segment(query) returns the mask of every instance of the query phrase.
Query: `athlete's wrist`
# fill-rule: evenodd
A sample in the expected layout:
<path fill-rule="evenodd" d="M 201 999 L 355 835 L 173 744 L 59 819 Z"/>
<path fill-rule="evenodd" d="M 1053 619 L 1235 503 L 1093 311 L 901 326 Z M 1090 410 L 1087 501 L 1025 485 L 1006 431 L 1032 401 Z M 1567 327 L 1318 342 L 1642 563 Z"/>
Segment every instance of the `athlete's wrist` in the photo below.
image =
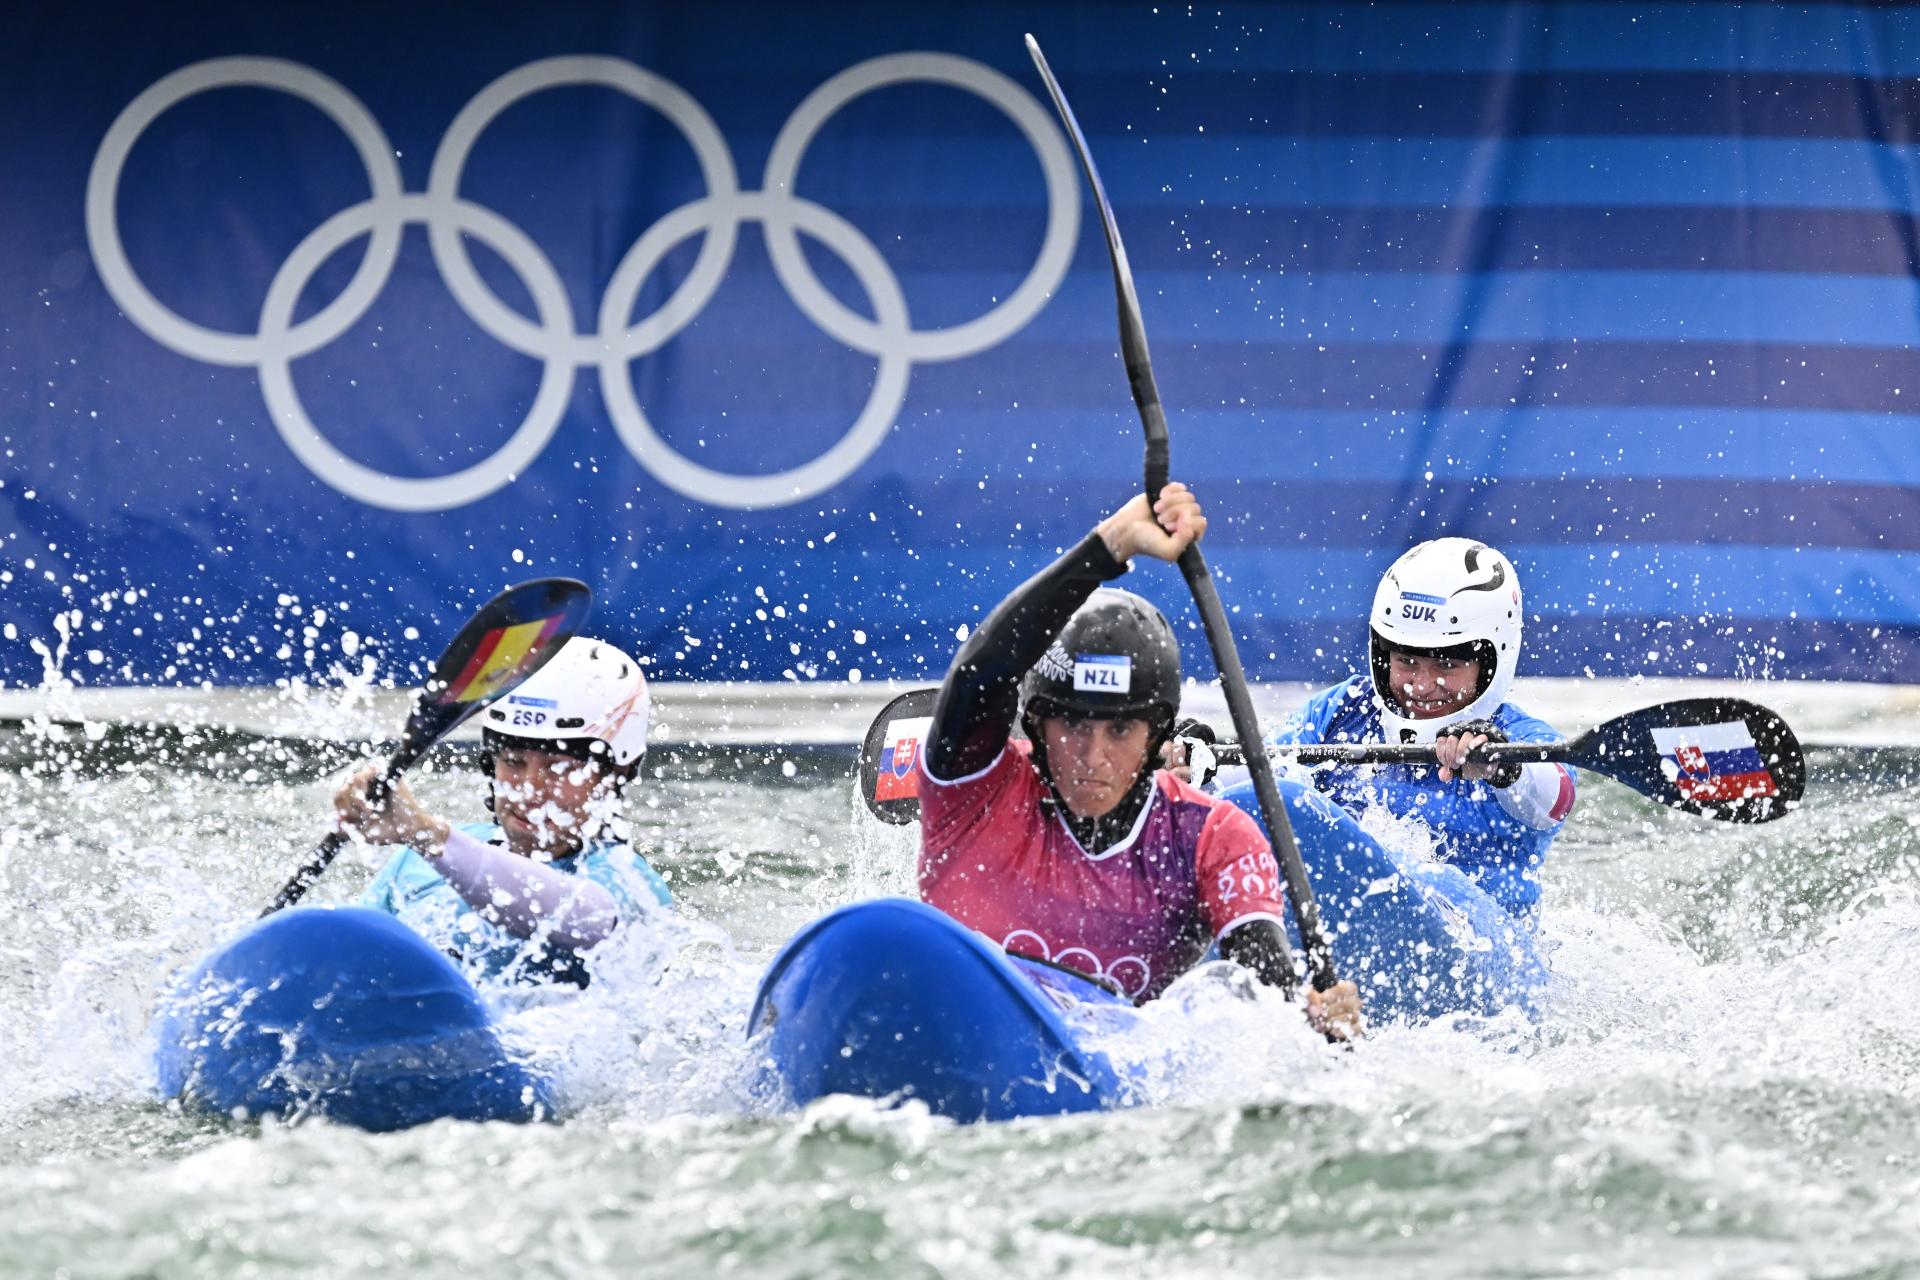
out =
<path fill-rule="evenodd" d="M 452 831 L 449 823 L 435 816 L 427 815 L 416 832 L 413 843 L 416 850 L 428 859 L 436 859 L 444 855 Z"/>
<path fill-rule="evenodd" d="M 1109 517 L 1094 529 L 1082 543 L 1082 563 L 1104 581 L 1119 576 L 1129 569 L 1130 550 L 1125 544 L 1125 531 L 1115 526 L 1115 517 Z"/>

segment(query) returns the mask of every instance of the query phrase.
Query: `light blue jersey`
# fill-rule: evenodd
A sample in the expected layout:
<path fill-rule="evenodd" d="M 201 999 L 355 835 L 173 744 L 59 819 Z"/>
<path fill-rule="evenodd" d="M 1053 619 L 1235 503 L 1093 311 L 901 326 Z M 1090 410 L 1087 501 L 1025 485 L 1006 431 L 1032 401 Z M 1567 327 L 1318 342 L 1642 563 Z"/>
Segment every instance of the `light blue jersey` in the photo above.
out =
<path fill-rule="evenodd" d="M 1432 831 L 1440 857 L 1459 868 L 1516 917 L 1532 915 L 1541 893 L 1536 874 L 1575 801 L 1573 770 L 1562 764 L 1527 768 L 1555 770 L 1542 803 L 1527 811 L 1510 796 L 1484 782 L 1470 782 L 1457 776 L 1449 783 L 1439 782 L 1437 765 L 1314 765 L 1311 776 L 1319 790 L 1356 817 L 1377 805 L 1396 816 L 1417 818 Z M 1313 697 L 1272 737 L 1271 744 L 1376 743 L 1385 739 L 1370 680 L 1362 673 Z M 1550 726 L 1506 702 L 1490 717 L 1514 742 L 1556 742 L 1561 736 Z"/>
<path fill-rule="evenodd" d="M 392 856 L 360 898 L 360 905 L 392 915 L 460 961 L 475 978 L 544 979 L 578 967 L 578 957 L 547 947 L 539 938 L 523 939 L 483 919 L 425 856 L 410 848 L 402 848 Z M 581 854 L 551 861 L 552 869 L 587 878 L 610 893 L 624 924 L 660 906 L 671 906 L 672 896 L 665 882 L 644 858 L 624 845 L 607 842 L 592 844 Z M 483 843 L 500 843 L 501 829 L 492 823 L 461 824 L 458 829 Z"/>

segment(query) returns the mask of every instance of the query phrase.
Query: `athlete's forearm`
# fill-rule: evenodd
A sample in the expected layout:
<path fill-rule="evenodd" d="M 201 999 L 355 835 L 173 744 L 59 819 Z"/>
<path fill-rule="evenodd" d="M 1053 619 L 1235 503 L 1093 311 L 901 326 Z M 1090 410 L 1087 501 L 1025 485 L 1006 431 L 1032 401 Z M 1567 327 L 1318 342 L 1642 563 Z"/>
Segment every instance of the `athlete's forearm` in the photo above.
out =
<path fill-rule="evenodd" d="M 1018 710 L 1020 681 L 1077 610 L 1103 582 L 1126 571 L 1097 533 L 1092 533 L 1043 571 L 1016 589 L 972 634 L 956 656 L 936 701 L 926 763 L 935 778 L 963 778 L 988 766 L 1006 745 Z"/>
<path fill-rule="evenodd" d="M 521 938 L 540 936 L 555 947 L 583 951 L 603 941 L 618 923 L 618 906 L 603 886 L 484 843 L 456 829 L 448 837 L 443 855 L 434 860 L 434 867 L 483 918 Z"/>
<path fill-rule="evenodd" d="M 1222 957 L 1248 969 L 1264 984 L 1275 987 L 1291 998 L 1297 986 L 1293 958 L 1287 935 L 1281 926 L 1268 919 L 1253 919 L 1237 925 L 1218 939 Z"/>

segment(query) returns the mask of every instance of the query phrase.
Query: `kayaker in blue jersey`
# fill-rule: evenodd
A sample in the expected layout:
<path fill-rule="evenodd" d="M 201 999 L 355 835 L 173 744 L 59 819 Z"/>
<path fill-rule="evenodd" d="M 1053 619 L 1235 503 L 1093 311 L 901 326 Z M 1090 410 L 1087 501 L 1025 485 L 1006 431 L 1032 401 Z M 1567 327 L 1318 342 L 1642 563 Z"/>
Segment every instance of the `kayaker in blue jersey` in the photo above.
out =
<path fill-rule="evenodd" d="M 365 794 L 377 767 L 365 766 L 336 792 L 335 805 L 342 828 L 370 842 L 402 845 L 362 896 L 361 904 L 394 915 L 485 977 L 544 979 L 587 985 L 584 955 L 618 926 L 672 900 L 664 881 L 618 836 L 622 790 L 638 773 L 646 748 L 651 700 L 639 664 L 611 644 L 576 636 L 524 684 L 486 709 L 482 723 L 482 766 L 489 778 L 488 806 L 498 822 L 453 825 L 424 808 L 403 781 L 396 784 L 385 806 L 372 807 Z"/>
<path fill-rule="evenodd" d="M 1558 741 L 1560 733 L 1507 700 L 1522 644 L 1522 595 L 1516 570 L 1503 554 L 1477 541 L 1452 536 L 1419 544 L 1400 557 L 1382 577 L 1370 614 L 1368 670 L 1311 698 L 1273 737 L 1273 744 L 1357 742 L 1434 743 L 1436 766 L 1358 765 L 1316 766 L 1312 775 L 1318 788 L 1355 816 L 1377 805 L 1395 815 L 1415 817 L 1432 831 L 1440 857 L 1459 867 L 1506 909 L 1523 919 L 1536 913 L 1540 890 L 1536 874 L 1576 800 L 1573 769 L 1561 764 L 1507 764 L 1494 768 L 1467 758 L 1482 743 Z"/>

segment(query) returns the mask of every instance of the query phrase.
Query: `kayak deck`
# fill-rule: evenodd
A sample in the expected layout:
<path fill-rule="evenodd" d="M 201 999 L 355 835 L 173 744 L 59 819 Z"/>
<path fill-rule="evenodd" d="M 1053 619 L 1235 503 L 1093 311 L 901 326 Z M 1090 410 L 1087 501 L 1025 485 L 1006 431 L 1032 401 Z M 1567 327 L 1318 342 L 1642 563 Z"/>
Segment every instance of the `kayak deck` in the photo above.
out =
<path fill-rule="evenodd" d="M 509 1056 L 477 991 L 447 958 L 393 917 L 370 909 L 301 908 L 269 916 L 208 957 L 179 983 L 158 1011 L 156 1063 L 160 1093 L 193 1106 L 234 1115 L 317 1115 L 372 1131 L 391 1131 L 438 1119 L 530 1121 L 552 1112 L 551 1086 Z"/>
<path fill-rule="evenodd" d="M 764 1062 L 788 1100 L 800 1105 L 831 1093 L 922 1102 L 934 1113 L 964 1122 L 1091 1111 L 1122 1105 L 1129 1099 L 1126 1083 L 1106 1054 L 1084 1045 L 1085 1030 L 1068 1019 L 1080 1007 L 1131 1014 L 1129 1001 L 1077 975 L 1008 955 L 935 908 L 903 899 L 882 899 L 841 908 L 804 929 L 780 952 L 762 981 L 749 1021 L 749 1033 L 764 1036 Z"/>

